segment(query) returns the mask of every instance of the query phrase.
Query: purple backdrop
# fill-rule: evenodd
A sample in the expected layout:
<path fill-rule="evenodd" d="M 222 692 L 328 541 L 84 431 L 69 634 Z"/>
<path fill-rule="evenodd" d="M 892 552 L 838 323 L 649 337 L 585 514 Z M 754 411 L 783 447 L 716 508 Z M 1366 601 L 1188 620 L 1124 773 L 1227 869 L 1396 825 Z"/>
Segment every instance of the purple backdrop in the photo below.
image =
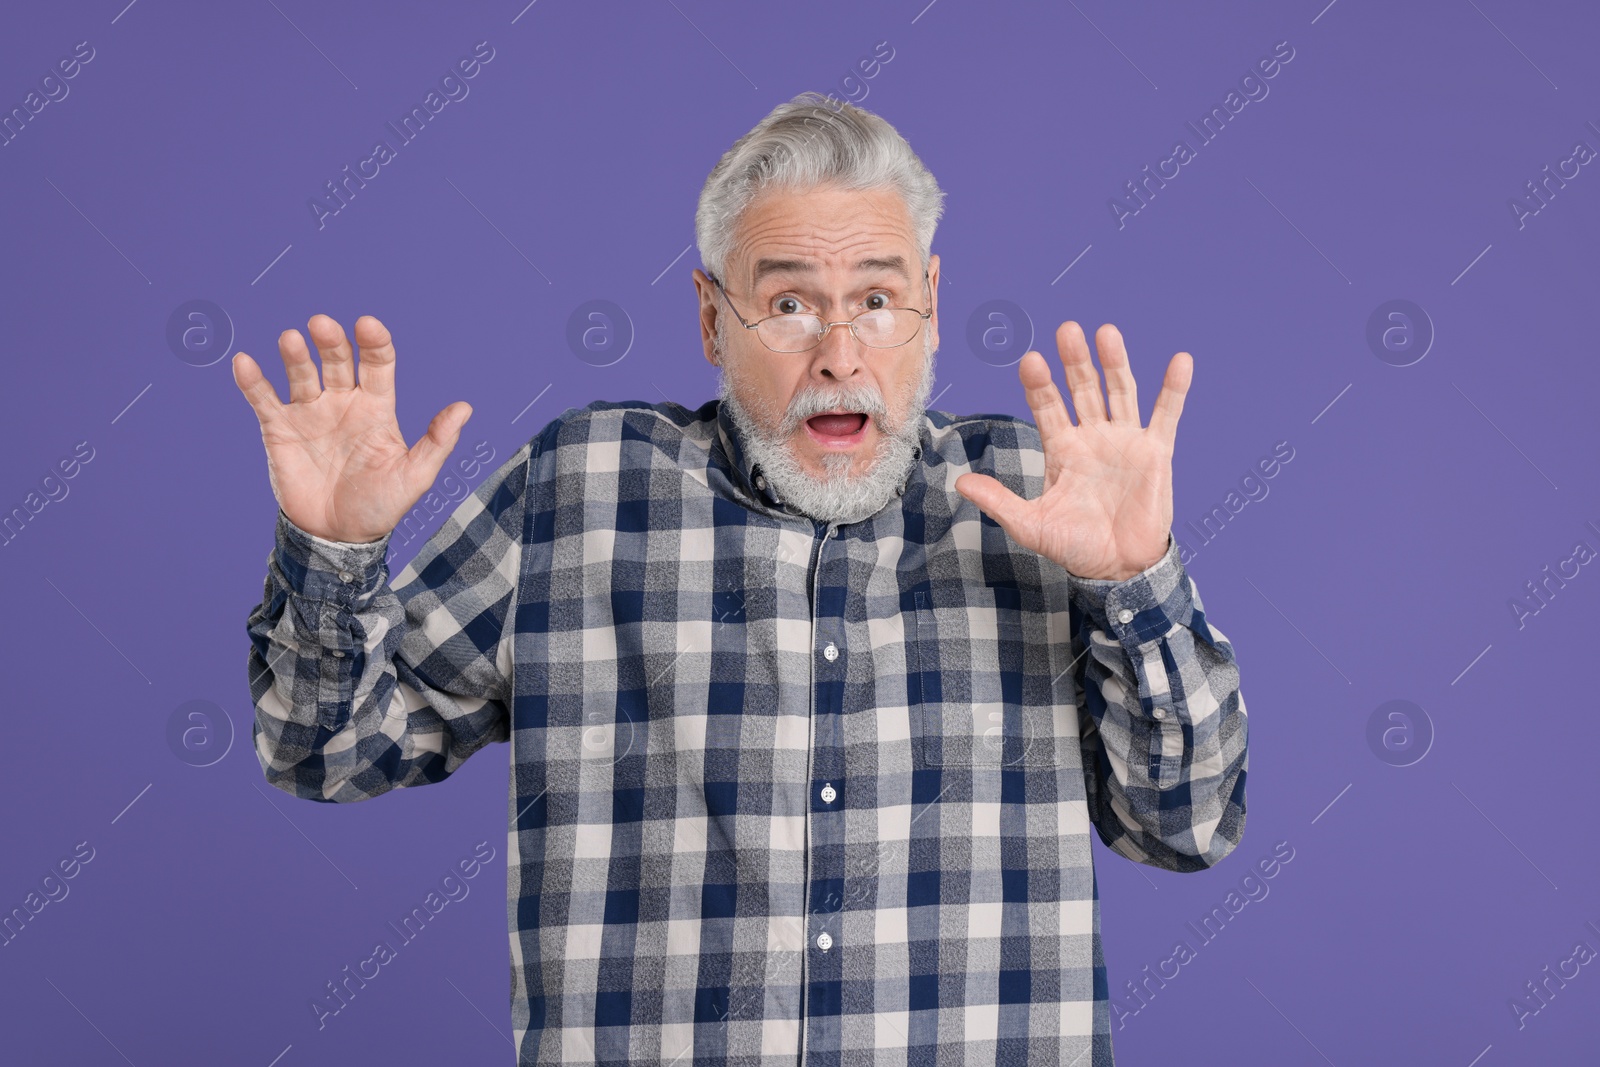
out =
<path fill-rule="evenodd" d="M 1119 1063 L 1555 1064 L 1594 1050 L 1600 1006 L 1600 905 L 1589 781 L 1599 732 L 1588 682 L 1600 593 L 1593 320 L 1600 193 L 1596 13 L 1575 2 L 1117 4 L 827 3 L 767 8 L 716 0 L 311 4 L 106 1 L 9 9 L 0 47 L 8 411 L 0 457 L 8 740 L 0 914 L 21 908 L 0 948 L 7 1062 L 37 1064 L 510 1062 L 505 898 L 507 746 L 488 748 L 446 783 L 350 807 L 302 803 L 266 786 L 251 748 L 244 619 L 261 592 L 275 513 L 256 424 L 224 357 L 247 350 L 287 394 L 274 338 L 317 313 L 381 316 L 397 337 L 401 426 L 411 440 L 453 399 L 475 405 L 457 454 L 504 458 L 563 409 L 599 398 L 702 403 L 715 389 L 699 345 L 691 280 L 695 197 L 718 156 L 776 103 L 812 88 L 874 108 L 906 136 L 946 189 L 938 409 L 1027 413 L 1014 365 L 1031 340 L 1056 366 L 1055 325 L 1117 323 L 1127 338 L 1147 417 L 1167 360 L 1180 349 L 1196 357 L 1175 460 L 1175 527 L 1211 618 L 1235 644 L 1253 729 L 1249 827 L 1236 853 L 1211 872 L 1183 876 L 1137 866 L 1096 845 Z M 483 841 L 495 859 L 320 1031 L 308 1004 Z M 573 345 L 569 325 L 590 301 L 609 301 L 605 332 Z M 396 571 L 442 521 L 425 508 L 390 557 Z M 409 142 L 390 127 L 433 92 L 439 110 Z M 1241 880 L 1275 848 L 1293 857 L 1268 881 Z M 481 474 L 439 485 L 446 506 Z"/>

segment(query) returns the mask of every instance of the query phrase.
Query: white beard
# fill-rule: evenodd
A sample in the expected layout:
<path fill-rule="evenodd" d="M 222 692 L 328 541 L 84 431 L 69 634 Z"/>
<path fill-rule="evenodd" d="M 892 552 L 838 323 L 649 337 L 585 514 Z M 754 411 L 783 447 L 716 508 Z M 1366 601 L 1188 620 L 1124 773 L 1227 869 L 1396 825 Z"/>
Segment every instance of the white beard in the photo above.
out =
<path fill-rule="evenodd" d="M 767 404 L 757 402 L 759 420 L 753 417 L 734 394 L 732 378 L 726 368 L 725 336 L 719 320 L 716 350 L 724 357 L 719 380 L 719 396 L 743 436 L 749 460 L 758 464 L 777 497 L 803 514 L 822 522 L 854 523 L 873 516 L 888 504 L 914 464 L 924 415 L 934 377 L 934 353 L 928 331 L 922 331 L 924 366 L 919 382 L 903 398 L 906 412 L 898 425 L 890 425 L 883 395 L 872 386 L 847 386 L 825 391 L 808 384 L 800 390 L 781 417 Z M 835 407 L 866 412 L 879 429 L 880 439 L 864 473 L 851 476 L 852 456 L 844 454 L 823 455 L 824 478 L 815 478 L 802 467 L 788 441 L 806 418 Z"/>

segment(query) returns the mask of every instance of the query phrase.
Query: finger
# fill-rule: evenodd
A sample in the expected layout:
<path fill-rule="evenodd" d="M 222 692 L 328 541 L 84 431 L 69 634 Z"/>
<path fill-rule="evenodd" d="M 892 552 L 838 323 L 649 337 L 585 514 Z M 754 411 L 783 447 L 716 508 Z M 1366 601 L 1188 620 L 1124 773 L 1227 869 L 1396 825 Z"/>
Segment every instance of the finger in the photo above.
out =
<path fill-rule="evenodd" d="M 322 381 L 324 389 L 331 391 L 348 391 L 355 387 L 354 364 L 352 350 L 340 324 L 325 314 L 316 314 L 308 322 L 308 332 L 316 346 L 322 362 Z"/>
<path fill-rule="evenodd" d="M 231 362 L 231 367 L 236 384 L 256 413 L 263 426 L 282 413 L 282 405 L 271 383 L 267 381 L 253 358 L 241 351 L 235 354 Z"/>
<path fill-rule="evenodd" d="M 393 397 L 395 354 L 390 333 L 378 319 L 369 314 L 357 319 L 354 328 L 355 339 L 359 349 L 359 385 L 362 390 L 380 396 Z"/>
<path fill-rule="evenodd" d="M 997 523 L 1020 544 L 1028 547 L 1016 534 L 1027 527 L 1032 508 L 1029 502 L 1018 496 L 996 479 L 987 475 L 968 473 L 956 478 L 955 487 L 961 495 L 972 502 Z"/>
<path fill-rule="evenodd" d="M 290 403 L 314 401 L 322 391 L 315 362 L 311 358 L 304 339 L 297 330 L 286 330 L 279 336 L 278 347 L 288 375 Z"/>
<path fill-rule="evenodd" d="M 1176 428 L 1192 378 L 1193 358 L 1189 353 L 1181 352 L 1174 355 L 1165 372 L 1162 388 L 1156 400 L 1149 426 L 1149 430 L 1165 441 L 1170 449 L 1175 445 Z"/>
<path fill-rule="evenodd" d="M 409 450 L 407 465 L 407 478 L 420 494 L 431 485 L 443 464 L 457 443 L 462 429 L 473 412 L 467 402 L 455 402 L 440 411 L 430 423 L 428 430 Z"/>
<path fill-rule="evenodd" d="M 1080 325 L 1070 319 L 1057 329 L 1056 338 L 1079 426 L 1089 421 L 1107 421 L 1100 376 L 1091 359 L 1087 342 Z"/>
<path fill-rule="evenodd" d="M 1096 349 L 1104 374 L 1111 422 L 1128 422 L 1137 427 L 1141 425 L 1137 397 L 1136 382 L 1132 373 L 1123 338 L 1119 330 L 1111 323 L 1101 325 L 1096 335 Z"/>
<path fill-rule="evenodd" d="M 1064 400 L 1053 380 L 1048 363 L 1041 353 L 1030 351 L 1025 353 L 1019 366 L 1019 377 L 1024 387 L 1026 400 L 1032 412 L 1044 447 L 1048 451 L 1056 441 L 1070 434 L 1075 428 Z"/>

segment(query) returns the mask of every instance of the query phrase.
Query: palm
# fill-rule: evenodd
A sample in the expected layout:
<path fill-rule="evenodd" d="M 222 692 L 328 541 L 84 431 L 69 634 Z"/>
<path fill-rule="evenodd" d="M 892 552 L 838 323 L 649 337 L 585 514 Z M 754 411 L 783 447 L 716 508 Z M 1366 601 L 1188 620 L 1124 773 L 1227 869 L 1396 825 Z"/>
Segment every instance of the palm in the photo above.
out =
<path fill-rule="evenodd" d="M 1147 568 L 1165 552 L 1173 513 L 1171 463 L 1177 423 L 1192 374 L 1192 358 L 1181 352 L 1171 360 L 1148 428 L 1141 427 L 1135 386 L 1120 333 L 1108 323 L 1097 333 L 1097 349 L 1106 372 L 1110 412 L 1080 327 L 1069 321 L 1057 330 L 1057 341 L 1079 422 L 1074 425 L 1042 355 L 1030 351 L 1018 369 L 1041 436 L 1045 465 L 1044 488 L 1036 500 L 1023 500 L 989 475 L 967 474 L 958 479 L 955 488 L 998 522 L 1013 540 L 1081 577 L 1123 580 Z"/>
<path fill-rule="evenodd" d="M 322 382 L 303 340 L 296 331 L 287 331 L 278 338 L 290 385 L 290 403 L 284 406 L 251 357 L 241 352 L 234 360 L 235 381 L 258 415 L 273 493 L 286 516 L 303 530 L 334 541 L 372 542 L 389 533 L 432 483 L 472 409 L 463 403 L 452 404 L 435 416 L 427 434 L 408 450 L 395 416 L 394 351 L 388 331 L 372 316 L 359 318 L 355 331 L 360 350 L 360 384 L 355 381 L 355 362 L 341 326 L 326 316 L 314 316 L 307 327 L 322 357 Z"/>

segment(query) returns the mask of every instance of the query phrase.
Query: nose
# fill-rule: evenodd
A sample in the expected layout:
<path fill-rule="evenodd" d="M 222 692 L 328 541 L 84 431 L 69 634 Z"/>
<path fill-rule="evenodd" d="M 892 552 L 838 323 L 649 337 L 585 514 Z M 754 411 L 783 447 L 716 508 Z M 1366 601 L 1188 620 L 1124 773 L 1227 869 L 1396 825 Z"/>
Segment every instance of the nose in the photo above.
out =
<path fill-rule="evenodd" d="M 838 322 L 829 326 L 823 339 L 812 353 L 812 376 L 821 380 L 844 381 L 853 377 L 862 369 L 862 345 L 855 337 L 848 322 Z"/>

